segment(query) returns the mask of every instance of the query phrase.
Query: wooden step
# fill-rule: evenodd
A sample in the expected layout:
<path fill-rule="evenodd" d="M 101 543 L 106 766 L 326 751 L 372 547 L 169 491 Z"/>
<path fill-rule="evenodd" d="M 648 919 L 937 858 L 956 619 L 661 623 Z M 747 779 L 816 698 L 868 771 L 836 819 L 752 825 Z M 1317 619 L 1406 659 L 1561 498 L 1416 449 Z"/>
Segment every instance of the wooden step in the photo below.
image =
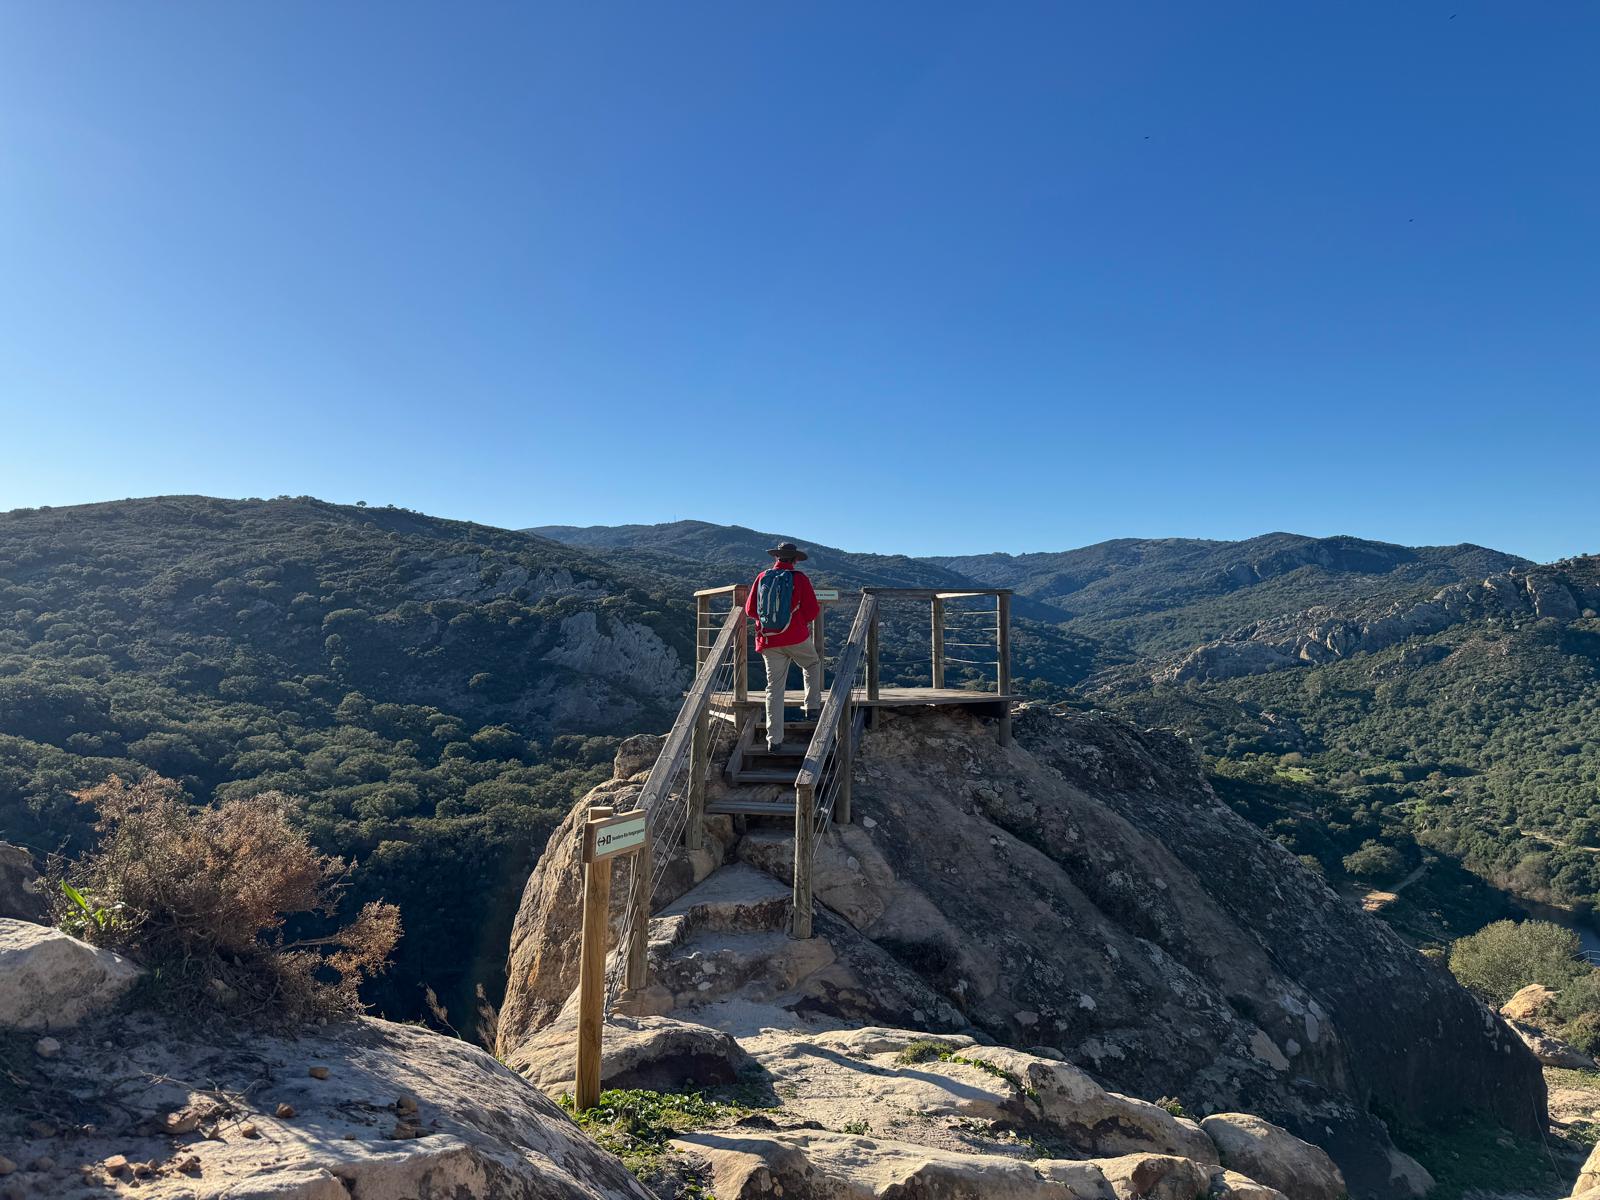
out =
<path fill-rule="evenodd" d="M 815 731 L 817 724 L 816 720 L 786 720 L 784 724 L 786 735 L 792 731 L 810 733 Z M 755 729 L 763 735 L 767 727 L 764 717 L 758 719 Z"/>
<path fill-rule="evenodd" d="M 742 768 L 734 775 L 734 782 L 738 784 L 779 784 L 791 786 L 795 784 L 798 773 L 798 768 L 771 767 L 773 768 Z"/>
<path fill-rule="evenodd" d="M 791 759 L 798 762 L 803 759 L 809 747 L 804 744 L 786 742 L 776 749 L 768 749 L 763 744 L 754 745 L 745 752 L 745 758 L 757 758 L 765 760 L 782 759 Z"/>
<path fill-rule="evenodd" d="M 708 803 L 705 810 L 708 814 L 723 815 L 757 815 L 787 817 L 794 817 L 795 805 L 793 799 L 782 799 L 765 801 L 729 796 Z"/>

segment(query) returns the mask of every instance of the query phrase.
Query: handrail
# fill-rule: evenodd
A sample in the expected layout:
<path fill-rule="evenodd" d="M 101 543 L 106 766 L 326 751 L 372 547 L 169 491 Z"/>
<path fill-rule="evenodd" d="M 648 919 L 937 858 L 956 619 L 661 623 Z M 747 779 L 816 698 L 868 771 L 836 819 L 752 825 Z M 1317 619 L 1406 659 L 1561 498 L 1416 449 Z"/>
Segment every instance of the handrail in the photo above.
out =
<path fill-rule="evenodd" d="M 865 653 L 867 633 L 877 608 L 877 598 L 870 593 L 864 593 L 845 646 L 836 660 L 834 681 L 824 702 L 818 722 L 796 781 L 797 786 L 815 786 L 819 783 L 826 758 L 834 743 L 837 727 L 848 704 Z"/>
<path fill-rule="evenodd" d="M 726 686 L 731 687 L 742 667 L 741 651 L 746 633 L 746 618 L 742 604 L 735 602 L 725 616 L 719 633 L 702 662 L 633 808 L 646 812 L 647 848 L 632 858 L 633 878 L 618 940 L 622 953 L 609 971 L 604 996 L 607 1010 L 623 988 L 636 989 L 645 986 L 649 912 L 675 853 L 680 836 L 688 832 L 693 839 L 700 815 L 693 810 L 703 802 L 703 776 L 709 754 L 708 718 L 714 696 Z M 673 790 L 685 773 L 686 759 L 688 768 L 679 804 Z M 698 840 L 689 841 L 690 849 L 698 845 Z"/>
<path fill-rule="evenodd" d="M 856 680 L 868 658 L 868 647 L 876 627 L 877 597 L 864 590 L 848 639 L 836 660 L 834 679 L 823 706 L 795 784 L 795 834 L 791 936 L 801 939 L 812 937 L 813 908 L 812 891 L 812 865 L 817 837 L 833 815 L 836 798 L 841 800 L 842 819 L 849 820 L 850 778 L 853 767 L 853 741 L 852 698 Z"/>
<path fill-rule="evenodd" d="M 648 809 L 658 802 L 660 794 L 676 774 L 689 750 L 695 723 L 709 705 L 718 672 L 736 637 L 741 636 L 746 617 L 742 609 L 736 606 L 729 613 L 684 702 L 639 796 L 639 806 Z"/>

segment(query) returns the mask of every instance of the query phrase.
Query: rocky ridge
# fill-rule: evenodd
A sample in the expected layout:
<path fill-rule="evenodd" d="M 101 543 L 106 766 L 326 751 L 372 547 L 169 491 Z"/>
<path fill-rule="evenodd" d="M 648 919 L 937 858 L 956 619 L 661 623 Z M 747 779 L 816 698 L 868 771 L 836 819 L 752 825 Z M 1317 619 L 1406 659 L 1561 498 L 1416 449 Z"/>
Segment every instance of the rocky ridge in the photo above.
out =
<path fill-rule="evenodd" d="M 1374 1104 L 1423 1122 L 1471 1109 L 1526 1133 L 1543 1125 L 1544 1091 L 1537 1064 L 1512 1031 L 1378 922 L 1356 911 L 1213 797 L 1186 745 L 1101 716 L 1063 717 L 1032 710 L 1017 719 L 1017 745 L 1002 750 L 973 718 L 949 713 L 889 717 L 864 740 L 855 782 L 857 822 L 825 837 L 815 872 L 822 946 L 788 941 L 772 921 L 783 910 L 790 849 L 786 831 L 713 824 L 706 851 L 673 863 L 670 890 L 677 902 L 651 924 L 652 987 L 633 999 L 633 1017 L 688 1021 L 738 1042 L 725 1067 L 737 1073 L 741 1053 L 772 1080 L 790 1056 L 828 1057 L 817 1036 L 871 1025 L 972 1039 L 987 1054 L 1020 1054 L 1051 1071 L 1073 1070 L 1106 1095 L 1177 1098 L 1190 1113 L 1255 1113 L 1333 1155 L 1356 1198 L 1413 1195 L 1417 1167 L 1397 1151 L 1369 1110 Z M 576 877 L 570 838 L 558 833 L 528 884 L 515 935 L 500 1053 L 549 1087 L 563 1084 L 558 1026 L 575 977 Z M 643 779 L 612 780 L 590 802 L 621 803 Z M 924 1129 L 913 1143 L 968 1154 Z M 1080 1156 L 1105 1151 L 1068 1135 L 1060 1140 Z M 825 1157 L 845 1151 L 825 1138 L 805 1145 Z"/>
<path fill-rule="evenodd" d="M 1422 601 L 1400 601 L 1372 614 L 1345 614 L 1328 607 L 1318 607 L 1247 625 L 1220 639 L 1208 642 L 1161 664 L 1144 679 L 1125 671 L 1110 675 L 1102 682 L 1113 691 L 1150 683 L 1166 684 L 1227 679 L 1331 662 L 1356 654 L 1377 652 L 1413 636 L 1434 634 L 1461 623 L 1489 619 L 1570 621 L 1600 610 L 1600 559 L 1586 556 L 1546 566 L 1514 568 L 1472 583 L 1451 584 Z"/>

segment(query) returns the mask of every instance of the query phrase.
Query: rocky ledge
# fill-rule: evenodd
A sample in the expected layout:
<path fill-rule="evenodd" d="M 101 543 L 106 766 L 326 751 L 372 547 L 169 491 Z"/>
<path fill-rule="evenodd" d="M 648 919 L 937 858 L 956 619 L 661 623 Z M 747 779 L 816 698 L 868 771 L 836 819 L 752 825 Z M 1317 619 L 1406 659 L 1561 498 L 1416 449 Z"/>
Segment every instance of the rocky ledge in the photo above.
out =
<path fill-rule="evenodd" d="M 1031 1071 L 1048 1062 L 1133 1105 L 1165 1098 L 1200 1118 L 1251 1113 L 1331 1157 L 1356 1200 L 1398 1200 L 1427 1190 L 1426 1173 L 1393 1147 L 1375 1109 L 1421 1124 L 1475 1114 L 1529 1135 L 1543 1128 L 1546 1103 L 1539 1063 L 1507 1025 L 1376 920 L 1341 900 L 1288 853 L 1219 803 L 1186 744 L 1100 716 L 1060 716 L 1037 710 L 1018 716 L 1014 746 L 999 748 L 989 726 L 958 712 L 890 715 L 863 739 L 854 781 L 856 823 L 828 831 L 815 864 L 818 938 L 795 944 L 782 930 L 792 850 L 787 829 L 712 822 L 706 849 L 677 859 L 666 875 L 670 904 L 651 921 L 651 985 L 630 999 L 632 1016 L 692 1022 L 733 1037 L 736 1054 L 700 1046 L 734 1072 L 743 1053 L 769 1081 L 783 1077 L 773 1040 L 791 1039 L 814 1069 L 838 1054 L 816 1038 L 868 1025 L 970 1039 L 988 1059 L 1023 1054 Z M 531 876 L 518 919 L 499 1052 L 549 1085 L 566 1069 L 551 1043 L 576 979 L 577 883 L 573 836 L 581 805 Z M 815 1169 L 857 1153 L 834 1139 L 806 1138 L 802 1150 Z M 959 1155 L 972 1148 L 893 1132 L 865 1114 L 875 1136 Z M 626 807 L 643 777 L 620 775 L 590 799 Z M 1121 1152 L 1075 1133 L 1057 1139 L 1080 1158 Z M 1200 1160 L 1148 1142 L 1139 1151 Z M 855 1135 L 818 1115 L 828 1133 Z M 826 1104 L 846 1109 L 843 1089 Z"/>
<path fill-rule="evenodd" d="M 74 996 L 76 1008 L 49 1013 L 14 989 L 0 991 L 0 1199 L 58 1200 L 115 1195 L 195 1200 L 327 1200 L 480 1197 L 532 1200 L 649 1199 L 622 1163 L 590 1142 L 548 1097 L 479 1048 L 414 1027 L 365 1018 L 342 1019 L 289 1036 L 198 1026 L 195 1013 L 179 1017 L 114 1009 L 138 968 L 43 926 L 0 920 L 0 980 L 25 978 L 47 996 Z"/>

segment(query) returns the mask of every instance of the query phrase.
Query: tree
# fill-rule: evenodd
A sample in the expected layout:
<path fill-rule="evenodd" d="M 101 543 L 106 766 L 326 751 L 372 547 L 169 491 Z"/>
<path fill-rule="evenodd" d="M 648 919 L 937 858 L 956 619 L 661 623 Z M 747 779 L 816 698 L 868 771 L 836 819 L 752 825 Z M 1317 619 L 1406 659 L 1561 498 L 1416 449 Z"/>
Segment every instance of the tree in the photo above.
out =
<path fill-rule="evenodd" d="M 1536 982 L 1559 991 L 1591 969 L 1581 958 L 1581 941 L 1576 933 L 1549 922 L 1501 920 L 1453 943 L 1448 964 L 1458 981 L 1498 1008 L 1523 987 Z"/>
<path fill-rule="evenodd" d="M 1364 879 L 1391 879 L 1403 873 L 1406 868 L 1406 861 L 1403 855 L 1395 848 L 1373 840 L 1367 840 L 1357 851 L 1344 857 L 1342 861 L 1345 870 L 1353 876 Z"/>

